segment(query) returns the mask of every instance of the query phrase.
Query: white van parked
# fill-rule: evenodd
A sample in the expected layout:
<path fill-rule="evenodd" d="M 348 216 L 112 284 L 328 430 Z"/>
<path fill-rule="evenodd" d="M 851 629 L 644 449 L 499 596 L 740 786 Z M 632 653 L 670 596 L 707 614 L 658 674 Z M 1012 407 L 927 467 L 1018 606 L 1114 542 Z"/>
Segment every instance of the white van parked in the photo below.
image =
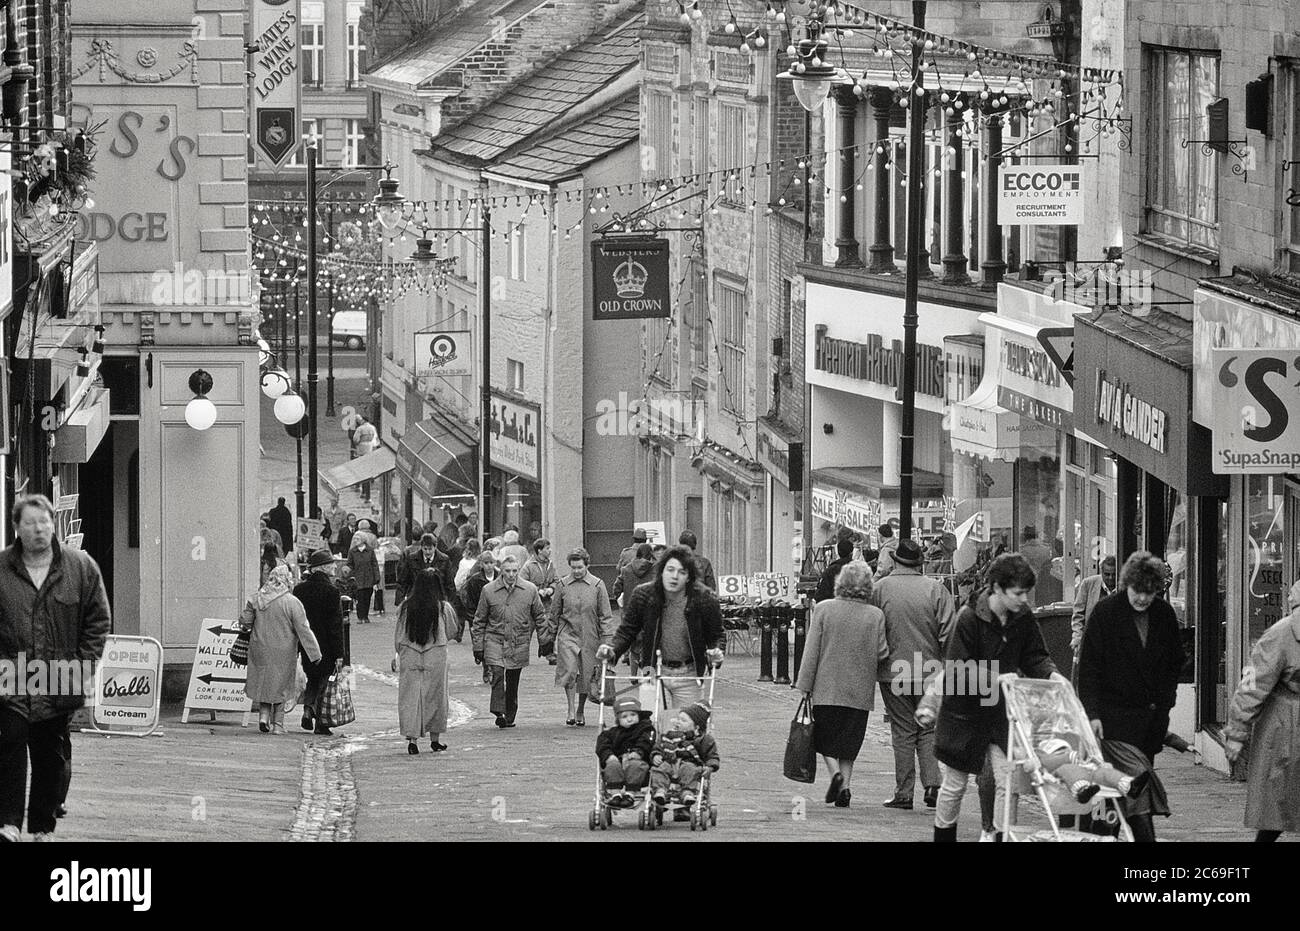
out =
<path fill-rule="evenodd" d="M 360 350 L 365 348 L 365 341 L 367 333 L 367 314 L 363 311 L 339 311 L 334 314 L 333 319 L 332 337 L 335 344 L 344 344 L 348 350 Z"/>

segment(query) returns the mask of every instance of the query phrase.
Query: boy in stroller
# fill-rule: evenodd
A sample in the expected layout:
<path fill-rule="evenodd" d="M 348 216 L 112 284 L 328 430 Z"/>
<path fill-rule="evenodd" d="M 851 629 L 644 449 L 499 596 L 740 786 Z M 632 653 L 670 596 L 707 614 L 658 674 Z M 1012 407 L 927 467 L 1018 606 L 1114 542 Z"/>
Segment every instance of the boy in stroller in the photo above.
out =
<path fill-rule="evenodd" d="M 720 768 L 720 758 L 715 740 L 707 731 L 711 708 L 703 702 L 697 702 L 678 711 L 675 721 L 675 729 L 664 733 L 652 753 L 650 779 L 653 802 L 662 807 L 667 805 L 670 786 L 675 781 L 680 787 L 680 803 L 688 807 L 694 805 L 699 792 L 704 766 L 715 772 Z"/>
<path fill-rule="evenodd" d="M 1112 788 L 1132 799 L 1140 795 L 1150 778 L 1150 771 L 1144 772 L 1134 777 L 1122 773 L 1109 764 L 1083 760 L 1077 745 L 1070 743 L 1071 733 L 1064 736 L 1053 736 L 1040 741 L 1036 747 L 1036 755 L 1027 759 L 1026 768 L 1032 770 L 1040 766 L 1059 780 L 1067 787 L 1077 802 L 1084 805 L 1103 788 Z"/>
<path fill-rule="evenodd" d="M 617 725 L 603 729 L 596 740 L 596 752 L 602 771 L 609 806 L 615 808 L 631 808 L 637 804 L 633 793 L 645 787 L 649 775 L 650 759 L 655 746 L 655 730 L 652 711 L 643 711 L 638 698 L 627 696 L 617 700 L 614 709 Z"/>

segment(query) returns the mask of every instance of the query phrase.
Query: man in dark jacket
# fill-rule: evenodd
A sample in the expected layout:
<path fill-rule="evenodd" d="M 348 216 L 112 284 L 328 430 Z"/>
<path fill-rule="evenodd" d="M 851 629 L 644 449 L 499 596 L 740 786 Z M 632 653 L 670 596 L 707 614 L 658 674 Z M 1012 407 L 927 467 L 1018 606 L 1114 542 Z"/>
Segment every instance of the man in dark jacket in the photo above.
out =
<path fill-rule="evenodd" d="M 421 537 L 418 545 L 409 547 L 404 552 L 398 567 L 397 578 L 397 595 L 394 605 L 400 605 L 410 591 L 417 573 L 427 568 L 432 568 L 437 571 L 445 589 L 448 582 L 448 557 L 438 549 L 435 534 L 426 531 Z"/>
<path fill-rule="evenodd" d="M 285 497 L 279 497 L 276 506 L 268 512 L 268 526 L 280 535 L 282 543 L 282 551 L 287 556 L 292 552 L 294 544 L 294 519 L 292 513 L 287 507 Z"/>
<path fill-rule="evenodd" d="M 689 549 L 693 557 L 696 568 L 696 581 L 713 591 L 717 592 L 717 583 L 713 567 L 707 558 L 697 553 L 698 541 L 695 533 L 690 530 L 684 530 L 679 536 L 679 545 Z"/>
<path fill-rule="evenodd" d="M 843 566 L 852 561 L 854 546 L 852 539 L 840 539 L 836 545 L 837 559 L 829 564 L 823 572 L 813 597 L 814 602 L 818 602 L 834 598 L 834 588 L 835 580 Z"/>
<path fill-rule="evenodd" d="M 696 564 L 688 547 L 680 546 L 667 550 L 657 565 L 654 579 L 636 588 L 624 609 L 622 621 L 610 644 L 597 648 L 597 659 L 612 662 L 638 642 L 643 666 L 654 665 L 658 651 L 662 651 L 662 674 L 679 680 L 664 683 L 666 698 L 679 708 L 699 701 L 703 679 L 706 665 L 721 666 L 725 639 L 719 602 L 713 592 L 696 582 Z"/>
<path fill-rule="evenodd" d="M 616 565 L 616 571 L 620 572 L 629 563 L 635 558 L 636 552 L 639 546 L 647 542 L 647 531 L 643 528 L 635 528 L 632 535 L 632 541 L 630 545 L 624 548 L 621 552 Z"/>
<path fill-rule="evenodd" d="M 0 697 L 0 842 L 20 840 L 25 808 L 28 831 L 44 840 L 55 830 L 57 807 L 61 804 L 70 760 L 65 756 L 64 741 L 70 713 L 81 707 L 94 681 L 94 665 L 99 661 L 111 624 L 109 604 L 98 566 L 88 554 L 61 546 L 55 538 L 55 509 L 43 494 L 19 497 L 11 511 L 16 541 L 0 554 L 0 658 L 20 675 L 29 677 L 35 664 L 45 669 L 40 688 L 8 689 Z M 30 793 L 24 800 L 29 756 L 31 763 Z"/>
<path fill-rule="evenodd" d="M 1185 658 L 1174 608 L 1157 596 L 1165 586 L 1165 563 L 1145 550 L 1131 554 L 1119 574 L 1119 591 L 1097 603 L 1084 631 L 1079 660 L 1079 696 L 1098 739 L 1123 742 L 1138 748 L 1152 764 L 1163 746 Z M 1129 815 L 1130 826 L 1137 841 L 1155 841 L 1150 811 L 1140 810 Z"/>
<path fill-rule="evenodd" d="M 970 774 L 980 774 L 989 758 L 998 784 L 994 811 L 1002 813 L 1007 749 L 1007 713 L 997 676 L 1017 672 L 1028 677 L 1069 682 L 1055 669 L 1029 601 L 1036 578 L 1024 557 L 1010 552 L 993 560 L 988 573 L 988 588 L 974 592 L 962 609 L 947 644 L 942 687 L 928 688 L 915 717 L 923 727 L 935 721 L 935 705 L 942 699 L 937 715 L 935 750 L 937 759 L 946 766 L 937 800 L 934 841 L 955 841 L 957 821 Z"/>
<path fill-rule="evenodd" d="M 316 550 L 308 558 L 308 576 L 292 591 L 302 604 L 310 627 L 318 642 L 322 655 L 318 662 L 312 663 L 300 645 L 299 650 L 307 680 L 301 725 L 304 730 L 312 730 L 317 706 L 329 676 L 334 670 L 336 661 L 344 658 L 344 634 L 340 594 L 331 577 L 334 564 L 333 555 L 326 550 Z M 316 719 L 314 733 L 328 736 L 333 732 Z"/>

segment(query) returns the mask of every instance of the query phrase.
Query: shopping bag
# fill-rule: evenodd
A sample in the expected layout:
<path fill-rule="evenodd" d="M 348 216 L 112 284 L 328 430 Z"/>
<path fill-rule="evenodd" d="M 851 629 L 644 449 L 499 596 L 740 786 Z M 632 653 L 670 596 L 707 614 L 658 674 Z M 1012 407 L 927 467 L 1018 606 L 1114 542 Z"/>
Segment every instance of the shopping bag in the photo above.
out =
<path fill-rule="evenodd" d="M 815 782 L 817 765 L 813 736 L 814 724 L 809 699 L 805 696 L 799 706 L 791 723 L 784 758 L 784 776 L 793 781 L 810 784 Z"/>
<path fill-rule="evenodd" d="M 237 666 L 246 666 L 249 660 L 249 649 L 251 637 L 251 627 L 240 631 L 232 645 L 229 656 L 230 662 Z"/>
<path fill-rule="evenodd" d="M 328 728 L 340 727 L 353 722 L 355 718 L 354 706 L 347 679 L 343 673 L 343 665 L 341 659 L 336 662 L 335 670 L 325 684 L 316 714 L 318 725 Z"/>

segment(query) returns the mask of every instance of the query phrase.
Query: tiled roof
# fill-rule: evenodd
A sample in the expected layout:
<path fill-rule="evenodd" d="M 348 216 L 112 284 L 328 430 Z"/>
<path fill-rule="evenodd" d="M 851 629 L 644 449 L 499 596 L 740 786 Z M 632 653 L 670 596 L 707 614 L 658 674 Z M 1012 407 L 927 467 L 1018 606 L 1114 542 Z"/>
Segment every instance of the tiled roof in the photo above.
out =
<path fill-rule="evenodd" d="M 366 75 L 388 82 L 418 86 L 433 79 L 485 43 L 497 27 L 513 23 L 546 4 L 550 0 L 480 0 L 471 7 L 443 23 L 436 24 L 428 35 L 397 51 L 371 68 Z"/>
<path fill-rule="evenodd" d="M 1166 360 L 1175 366 L 1187 370 L 1193 367 L 1193 323 L 1158 307 L 1141 317 L 1123 313 L 1109 312 L 1079 315 L 1076 319 L 1085 325 L 1108 334 L 1136 348 Z"/>
<path fill-rule="evenodd" d="M 638 7 L 586 42 L 569 50 L 531 75 L 516 82 L 501 95 L 434 139 L 431 148 L 435 154 L 474 164 L 486 164 L 556 121 L 639 64 L 638 31 L 645 21 L 645 13 Z"/>
<path fill-rule="evenodd" d="M 587 166 L 608 154 L 636 140 L 639 133 L 639 90 L 634 89 L 606 108 L 544 136 L 494 164 L 493 172 L 541 183 L 556 182 L 574 176 Z"/>

